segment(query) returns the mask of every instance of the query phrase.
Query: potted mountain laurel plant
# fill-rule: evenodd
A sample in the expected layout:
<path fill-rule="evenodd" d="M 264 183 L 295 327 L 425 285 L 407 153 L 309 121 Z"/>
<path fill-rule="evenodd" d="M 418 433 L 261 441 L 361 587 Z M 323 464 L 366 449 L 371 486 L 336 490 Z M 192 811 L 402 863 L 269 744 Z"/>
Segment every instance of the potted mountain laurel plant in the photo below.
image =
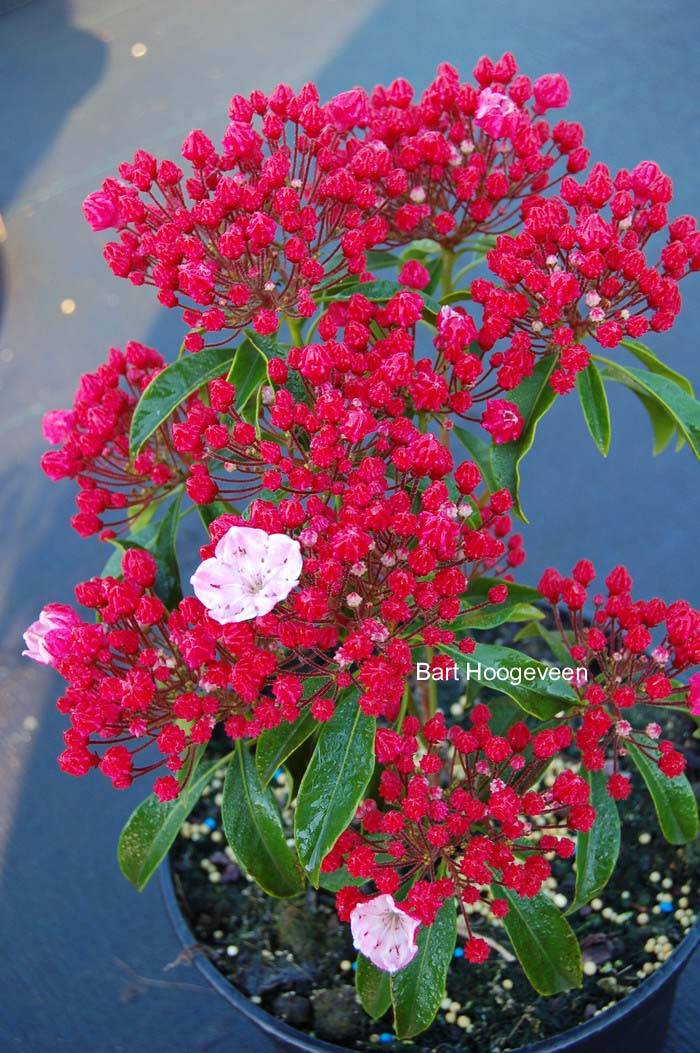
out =
<path fill-rule="evenodd" d="M 659 967 L 694 921 L 687 893 L 675 889 L 680 847 L 695 839 L 699 820 L 684 747 L 700 707 L 700 614 L 687 601 L 637 597 L 628 570 L 612 557 L 603 581 L 585 557 L 570 570 L 547 569 L 535 590 L 514 580 L 526 556 L 514 521 L 523 517 L 518 472 L 542 418 L 559 396 L 579 400 L 590 435 L 603 456 L 611 443 L 607 385 L 624 385 L 648 410 L 657 454 L 675 439 L 700 457 L 700 410 L 690 383 L 640 341 L 672 327 L 681 307 L 680 283 L 700 265 L 700 235 L 694 218 L 672 214 L 672 181 L 650 160 L 616 172 L 589 158 L 580 124 L 547 116 L 570 101 L 561 73 L 530 80 L 509 55 L 478 61 L 470 84 L 445 64 L 419 99 L 403 78 L 368 94 L 356 87 L 322 104 L 313 84 L 234 97 L 220 148 L 200 129 L 186 136 L 179 163 L 140 150 L 83 203 L 94 231 L 116 230 L 103 255 L 115 276 L 152 289 L 162 306 L 181 311 L 187 334 L 171 360 L 133 340 L 81 378 L 72 409 L 47 413 L 45 473 L 78 483 L 73 529 L 106 542 L 105 571 L 74 589 L 80 610 L 49 603 L 26 633 L 26 655 L 54 667 L 67 683 L 57 706 L 68 722 L 59 765 L 74 777 L 97 770 L 121 790 L 140 778 L 148 795 L 127 822 L 118 848 L 125 877 L 141 890 L 187 825 L 191 842 L 206 838 L 188 819 L 203 792 L 218 810 L 208 824 L 232 881 L 208 861 L 220 916 L 239 881 L 312 915 L 335 895 L 334 929 L 354 949 L 330 992 L 340 1004 L 353 982 L 366 1015 L 353 1037 L 315 1012 L 272 1023 L 264 996 L 253 996 L 251 1013 L 292 1048 L 324 1048 L 319 1036 L 357 1047 L 408 1040 L 440 1025 L 440 1049 L 463 1048 L 474 1022 L 458 1012 L 483 969 L 517 959 L 535 998 L 559 1005 L 592 974 L 574 931 L 578 916 L 594 917 L 616 866 L 628 809 L 638 795 L 648 824 L 668 840 L 668 880 L 647 909 L 631 900 L 628 930 L 671 913 L 677 932 L 651 967 L 633 970 L 628 994 Z M 201 551 L 177 551 L 178 526 L 193 511 L 201 520 Z M 611 952 L 610 991 L 624 966 L 625 948 Z M 461 1001 L 446 993 L 450 965 L 459 970 Z M 488 1048 L 515 1048 L 529 1032 L 517 1030 Z M 209 955 L 223 968 L 222 930 Z M 564 1037 L 546 1049 L 590 1048 Z M 281 1001 L 305 993 L 293 978 Z"/>

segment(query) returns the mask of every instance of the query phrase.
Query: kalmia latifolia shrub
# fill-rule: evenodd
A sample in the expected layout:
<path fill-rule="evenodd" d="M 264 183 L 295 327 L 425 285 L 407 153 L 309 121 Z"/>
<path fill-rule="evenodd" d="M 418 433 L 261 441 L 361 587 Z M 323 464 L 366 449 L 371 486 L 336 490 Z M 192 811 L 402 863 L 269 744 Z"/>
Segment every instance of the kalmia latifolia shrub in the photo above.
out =
<path fill-rule="evenodd" d="M 522 515 L 518 467 L 555 396 L 577 392 L 586 424 L 603 453 L 611 440 L 606 383 L 623 383 L 649 410 L 658 451 L 675 436 L 699 454 L 700 414 L 689 380 L 667 366 L 639 338 L 671 329 L 681 307 L 679 282 L 700 266 L 700 236 L 693 218 L 672 216 L 672 181 L 650 160 L 613 173 L 585 150 L 581 125 L 559 117 L 571 92 L 559 73 L 529 79 L 508 54 L 477 62 L 471 83 L 445 64 L 420 97 L 403 78 L 369 93 L 357 87 L 323 103 L 314 85 L 233 97 L 221 145 L 199 129 L 187 136 L 177 163 L 140 150 L 83 203 L 92 229 L 116 232 L 103 251 L 114 275 L 155 289 L 161 305 L 179 308 L 187 327 L 182 348 L 168 357 L 133 341 L 81 379 L 71 408 L 45 418 L 45 474 L 77 483 L 75 530 L 108 543 L 106 569 L 74 590 L 82 612 L 51 602 L 25 634 L 27 656 L 56 670 L 67 683 L 57 705 L 68 721 L 60 768 L 79 777 L 97 768 L 121 789 L 143 775 L 154 792 L 127 822 L 118 853 L 125 875 L 141 888 L 175 837 L 174 808 L 191 809 L 214 767 L 226 767 L 223 825 L 237 859 L 267 892 L 298 895 L 307 881 L 333 889 L 360 956 L 359 998 L 370 1007 L 379 971 L 405 974 L 391 989 L 397 1036 L 410 1039 L 439 1008 L 461 913 L 465 958 L 482 963 L 493 945 L 489 927 L 503 927 L 536 990 L 552 995 L 581 981 L 581 955 L 568 923 L 545 891 L 554 858 L 573 861 L 578 847 L 599 858 L 597 874 L 576 873 L 576 906 L 594 897 L 616 863 L 611 830 L 636 782 L 651 793 L 664 833 L 676 844 L 696 836 L 697 812 L 680 745 L 665 730 L 665 709 L 700 716 L 700 613 L 684 601 L 633 599 L 630 574 L 618 565 L 597 592 L 593 565 L 581 559 L 567 578 L 548 568 L 535 591 L 514 581 L 525 555 L 514 519 Z M 512 621 L 545 638 L 559 666 L 546 666 L 482 634 Z M 281 764 L 302 772 L 294 802 L 281 815 L 268 784 Z M 463 718 L 444 712 L 437 681 L 467 676 L 468 702 Z M 191 512 L 203 522 L 200 552 L 175 548 L 179 521 Z M 523 939 L 521 921 L 562 965 L 554 983 Z M 435 983 L 423 986 L 414 959 L 429 938 Z M 252 814 L 239 824 L 233 802 L 244 799 Z"/>

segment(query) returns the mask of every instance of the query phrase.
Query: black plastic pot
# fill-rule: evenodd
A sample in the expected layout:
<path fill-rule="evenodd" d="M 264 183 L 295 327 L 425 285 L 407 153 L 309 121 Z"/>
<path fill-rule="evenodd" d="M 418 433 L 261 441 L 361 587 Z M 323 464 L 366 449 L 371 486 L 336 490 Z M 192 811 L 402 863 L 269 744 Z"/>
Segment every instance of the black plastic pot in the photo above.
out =
<path fill-rule="evenodd" d="M 668 1029 L 677 983 L 684 968 L 700 943 L 700 926 L 696 925 L 671 957 L 630 995 L 614 1006 L 588 1021 L 549 1039 L 513 1050 L 512 1053 L 661 1053 Z M 194 964 L 205 979 L 226 1001 L 265 1033 L 279 1052 L 300 1051 L 308 1053 L 348 1053 L 347 1048 L 328 1043 L 296 1030 L 268 1013 L 252 1002 L 220 973 L 203 952 L 193 957 Z M 178 937 L 185 948 L 190 948 L 196 941 L 184 917 L 175 892 L 169 858 L 160 869 L 161 889 L 167 913 Z"/>

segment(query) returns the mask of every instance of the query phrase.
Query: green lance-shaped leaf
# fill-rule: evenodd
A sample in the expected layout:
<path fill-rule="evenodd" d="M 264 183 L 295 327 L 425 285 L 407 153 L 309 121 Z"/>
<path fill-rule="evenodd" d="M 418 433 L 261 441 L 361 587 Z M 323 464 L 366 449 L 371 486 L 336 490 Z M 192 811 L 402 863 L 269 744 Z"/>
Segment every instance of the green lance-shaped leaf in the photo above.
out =
<path fill-rule="evenodd" d="M 201 521 L 208 535 L 212 521 L 222 515 L 232 513 L 232 507 L 228 502 L 217 500 L 205 505 L 198 505 L 197 510 Z"/>
<path fill-rule="evenodd" d="M 170 611 L 182 597 L 180 577 L 176 551 L 176 541 L 179 522 L 182 493 L 180 492 L 170 504 L 162 518 L 155 523 L 151 522 L 139 531 L 126 538 L 117 538 L 112 541 L 114 548 L 102 571 L 102 577 L 111 576 L 117 577 L 121 575 L 121 563 L 124 552 L 128 549 L 135 548 L 150 552 L 157 561 L 157 573 L 154 591 Z"/>
<path fill-rule="evenodd" d="M 693 840 L 698 834 L 698 811 L 697 802 L 691 786 L 685 775 L 669 778 L 661 772 L 655 760 L 649 757 L 635 745 L 629 744 L 628 753 L 641 775 L 651 796 L 662 832 L 667 841 L 672 844 L 684 844 Z"/>
<path fill-rule="evenodd" d="M 364 1009 L 372 1020 L 376 1020 L 385 1014 L 391 1006 L 391 989 L 390 974 L 385 971 L 379 969 L 362 954 L 358 954 L 355 980 L 357 993 Z"/>
<path fill-rule="evenodd" d="M 554 355 L 548 355 L 537 364 L 531 376 L 525 379 L 508 397 L 508 401 L 517 405 L 523 419 L 523 428 L 519 439 L 515 442 L 493 445 L 491 453 L 491 469 L 495 484 L 497 489 L 506 488 L 514 498 L 514 508 L 519 517 L 527 521 L 522 509 L 519 493 L 520 481 L 520 462 L 532 447 L 538 423 L 555 401 L 556 395 L 549 383 L 556 359 Z"/>
<path fill-rule="evenodd" d="M 700 460 L 700 404 L 677 383 L 665 376 L 646 370 L 622 366 L 607 359 L 598 358 L 605 366 L 602 377 L 622 384 L 638 395 L 655 403 L 672 418 L 681 435 L 688 443 L 696 457 Z"/>
<path fill-rule="evenodd" d="M 664 451 L 677 433 L 675 420 L 659 403 L 648 397 L 636 392 L 638 399 L 647 412 L 651 425 L 654 438 L 652 452 L 655 457 Z M 685 441 L 680 436 L 681 441 Z"/>
<path fill-rule="evenodd" d="M 246 338 L 239 347 L 231 365 L 227 379 L 236 387 L 235 407 L 249 423 L 257 424 L 259 409 L 259 395 L 261 387 L 266 380 L 269 357 L 275 354 L 282 355 L 281 349 L 275 342 L 251 332 L 246 332 Z"/>
<path fill-rule="evenodd" d="M 167 367 L 152 380 L 143 392 L 134 412 L 130 435 L 130 447 L 132 456 L 136 456 L 148 439 L 185 399 L 209 382 L 226 374 L 237 352 L 235 347 L 205 349 L 195 354 L 189 354 L 177 360 Z"/>
<path fill-rule="evenodd" d="M 380 251 L 368 251 L 366 254 L 366 265 L 369 272 L 394 268 L 401 265 L 401 258 L 388 250 Z"/>
<path fill-rule="evenodd" d="M 278 808 L 271 791 L 262 789 L 253 758 L 248 750 L 238 741 L 234 757 L 228 768 L 223 790 L 222 821 L 226 837 L 238 860 L 262 889 L 272 896 L 286 899 L 304 890 L 304 878 L 295 856 L 287 845 Z"/>
<path fill-rule="evenodd" d="M 508 696 L 526 712 L 542 720 L 548 720 L 577 702 L 577 698 L 569 682 L 561 677 L 561 673 L 558 669 L 533 660 L 521 652 L 505 647 L 478 643 L 471 654 L 465 655 L 452 645 L 443 645 L 442 652 L 453 658 L 458 667 L 464 671 L 468 681 L 474 682 Z"/>
<path fill-rule="evenodd" d="M 582 774 L 591 788 L 591 803 L 596 812 L 596 820 L 590 831 L 578 833 L 576 856 L 576 883 L 574 899 L 567 912 L 571 913 L 590 902 L 607 884 L 615 868 L 620 850 L 621 826 L 617 804 L 607 792 L 607 777 L 604 772 L 590 772 L 582 770 Z"/>
<path fill-rule="evenodd" d="M 610 411 L 604 385 L 598 368 L 595 362 L 591 361 L 587 367 L 579 374 L 577 381 L 577 387 L 584 418 L 590 434 L 603 456 L 607 456 L 610 447 L 611 433 Z"/>
<path fill-rule="evenodd" d="M 258 773 L 263 787 L 267 786 L 277 770 L 308 738 L 319 731 L 320 725 L 313 717 L 308 706 L 313 698 L 324 694 L 331 684 L 328 676 L 309 676 L 304 679 L 303 684 L 302 700 L 307 703 L 307 707 L 293 723 L 283 722 L 275 728 L 264 730 L 256 742 L 255 760 Z"/>
<path fill-rule="evenodd" d="M 150 794 L 133 812 L 123 829 L 119 839 L 117 854 L 120 868 L 125 877 L 140 891 L 145 887 L 153 873 L 169 851 L 180 829 L 216 770 L 226 765 L 231 757 L 217 759 L 194 771 L 186 787 L 175 801 L 161 802 L 154 794 Z"/>
<path fill-rule="evenodd" d="M 295 835 L 299 856 L 314 885 L 318 885 L 320 867 L 323 859 L 352 820 L 374 769 L 374 751 L 375 719 L 363 713 L 358 705 L 356 695 L 352 693 L 346 695 L 338 705 L 332 718 L 324 727 L 299 788 L 295 818 Z"/>
<path fill-rule="evenodd" d="M 582 956 L 576 936 L 568 922 L 550 900 L 542 892 L 532 899 L 523 898 L 505 887 L 503 891 L 509 905 L 509 911 L 503 921 L 515 953 L 529 981 L 539 994 L 549 996 L 581 986 L 582 978 Z"/>
<path fill-rule="evenodd" d="M 257 741 L 256 750 L 256 766 L 262 786 L 266 787 L 279 768 L 289 756 L 320 727 L 308 709 L 303 714 L 292 723 L 284 722 L 274 728 L 263 731 Z"/>
<path fill-rule="evenodd" d="M 570 666 L 572 660 L 570 652 L 559 633 L 547 629 L 537 621 L 524 626 L 513 638 L 515 642 L 538 636 L 546 642 L 554 657 L 563 667 Z M 571 647 L 575 644 L 574 634 L 566 630 Z"/>
<path fill-rule="evenodd" d="M 537 590 L 492 578 L 477 578 L 472 581 L 463 597 L 463 607 L 476 606 L 486 602 L 486 606 L 473 612 L 465 611 L 452 626 L 459 640 L 467 630 L 494 628 L 506 622 L 527 621 L 540 619 L 544 616 L 542 612 L 533 606 L 534 601 L 541 600 L 541 595 Z M 498 604 L 488 602 L 488 593 L 491 588 L 506 584 L 508 591 L 506 600 Z"/>
<path fill-rule="evenodd" d="M 391 993 L 394 1010 L 394 1025 L 397 1036 L 401 1039 L 410 1038 L 425 1030 L 433 1021 L 444 997 L 447 972 L 453 955 L 456 938 L 456 914 L 454 900 L 450 898 L 444 903 L 430 927 L 421 926 L 417 935 L 418 953 L 408 966 L 391 976 Z"/>
<path fill-rule="evenodd" d="M 357 294 L 361 294 L 374 303 L 386 303 L 397 293 L 406 291 L 405 287 L 394 281 L 388 280 L 377 280 L 363 283 L 355 282 L 338 287 L 321 296 L 314 297 L 319 302 L 330 300 L 346 300 Z M 418 293 L 424 303 L 426 311 L 436 316 L 442 305 L 433 297 L 416 290 L 410 290 Z"/>
<path fill-rule="evenodd" d="M 634 355 L 650 372 L 655 373 L 670 380 L 692 397 L 694 394 L 692 383 L 687 377 L 665 364 L 653 351 L 640 341 L 630 338 L 622 339 L 622 345 Z"/>

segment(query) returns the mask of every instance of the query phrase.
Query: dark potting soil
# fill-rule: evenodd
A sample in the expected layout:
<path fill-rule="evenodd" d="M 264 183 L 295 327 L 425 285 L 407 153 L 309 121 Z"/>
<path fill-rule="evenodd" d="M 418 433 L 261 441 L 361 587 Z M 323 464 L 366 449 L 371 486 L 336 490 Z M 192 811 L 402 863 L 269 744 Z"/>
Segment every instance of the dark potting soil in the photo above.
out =
<path fill-rule="evenodd" d="M 632 797 L 622 804 L 623 844 L 616 872 L 601 896 L 569 918 L 583 947 L 584 977 L 582 988 L 549 998 L 536 995 L 512 955 L 503 926 L 472 914 L 475 932 L 492 940 L 492 956 L 484 965 L 472 965 L 463 958 L 460 935 L 447 982 L 447 996 L 431 1028 L 408 1043 L 394 1039 L 391 1014 L 373 1023 L 358 1004 L 354 988 L 354 952 L 349 926 L 338 922 L 331 891 L 310 891 L 292 900 L 275 900 L 265 895 L 239 868 L 223 835 L 220 810 L 222 778 L 213 778 L 170 852 L 176 892 L 197 944 L 230 982 L 263 1008 L 295 1028 L 351 1049 L 408 1048 L 425 1053 L 476 1053 L 485 1049 L 499 1053 L 564 1032 L 623 999 L 659 968 L 694 925 L 700 867 L 699 845 L 670 846 L 661 835 L 648 797 L 636 778 Z M 693 736 L 694 724 L 675 713 L 666 720 L 665 734 L 681 744 L 688 760 L 688 777 L 700 786 L 700 742 Z M 575 874 L 571 861 L 555 860 L 548 891 L 561 908 L 573 897 Z M 285 818 L 289 820 L 287 775 L 281 771 L 272 784 Z M 464 706 L 463 687 L 452 683 L 452 697 L 440 699 L 457 721 Z M 537 658 L 549 657 L 540 641 L 528 641 L 528 650 Z M 657 709 L 648 718 L 658 720 Z"/>

